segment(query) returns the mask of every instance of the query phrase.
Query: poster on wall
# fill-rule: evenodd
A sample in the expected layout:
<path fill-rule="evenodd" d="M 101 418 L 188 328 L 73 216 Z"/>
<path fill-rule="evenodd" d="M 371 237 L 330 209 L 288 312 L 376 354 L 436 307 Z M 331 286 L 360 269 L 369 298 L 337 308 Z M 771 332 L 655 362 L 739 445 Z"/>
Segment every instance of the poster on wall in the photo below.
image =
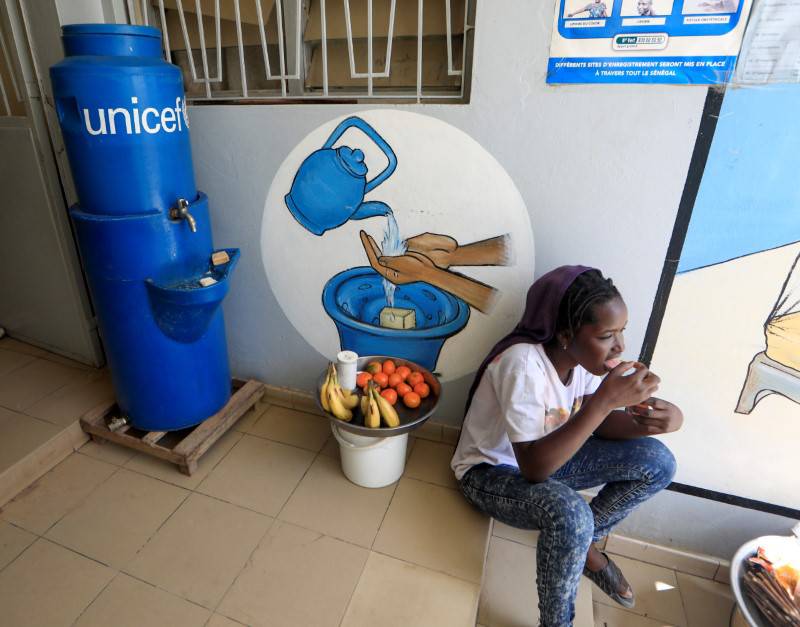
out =
<path fill-rule="evenodd" d="M 597 83 L 725 84 L 730 80 L 735 66 L 752 0 L 557 0 L 546 82 L 552 84 Z"/>
<path fill-rule="evenodd" d="M 797 489 L 797 463 L 800 440 L 800 212 L 800 194 L 796 182 L 795 136 L 800 130 L 800 122 L 794 113 L 800 93 L 800 85 L 778 90 L 731 90 L 725 95 L 703 175 L 691 215 L 650 365 L 663 380 L 659 394 L 676 402 L 686 415 L 682 430 L 663 437 L 679 461 L 675 482 L 800 512 L 800 493 Z"/>
<path fill-rule="evenodd" d="M 761 85 L 769 83 L 800 83 L 800 0 L 761 0 L 755 6 L 745 35 L 734 78 L 734 83 L 742 85 Z"/>

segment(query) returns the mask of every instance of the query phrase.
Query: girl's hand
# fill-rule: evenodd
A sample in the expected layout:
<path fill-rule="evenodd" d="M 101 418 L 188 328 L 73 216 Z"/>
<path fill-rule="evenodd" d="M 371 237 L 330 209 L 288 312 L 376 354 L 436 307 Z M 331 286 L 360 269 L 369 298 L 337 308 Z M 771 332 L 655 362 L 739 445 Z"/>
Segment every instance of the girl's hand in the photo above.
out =
<path fill-rule="evenodd" d="M 609 411 L 614 409 L 638 404 L 649 398 L 657 391 L 660 378 L 651 372 L 643 363 L 627 361 L 619 364 L 609 372 L 601 384 L 594 396 L 600 398 L 606 405 Z M 637 372 L 626 376 L 622 376 L 633 367 Z"/>
<path fill-rule="evenodd" d="M 656 398 L 649 398 L 637 406 L 629 407 L 628 411 L 636 422 L 647 430 L 649 435 L 657 435 L 677 431 L 682 426 L 683 418 L 681 410 L 675 405 L 667 401 Z"/>

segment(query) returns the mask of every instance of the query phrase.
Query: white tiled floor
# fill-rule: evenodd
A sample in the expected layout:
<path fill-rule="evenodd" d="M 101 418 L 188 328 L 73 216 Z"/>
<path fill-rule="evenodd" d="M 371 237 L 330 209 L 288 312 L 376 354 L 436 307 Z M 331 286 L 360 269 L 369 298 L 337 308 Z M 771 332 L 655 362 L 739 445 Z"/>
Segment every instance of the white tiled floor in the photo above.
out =
<path fill-rule="evenodd" d="M 114 445 L 88 442 L 4 506 L 0 515 L 0 623 L 5 627 L 36 625 L 241 625 L 307 626 L 446 625 L 473 627 L 490 521 L 472 511 L 456 491 L 447 466 L 453 445 L 424 441 L 416 451 L 411 437 L 406 476 L 398 483 L 377 490 L 355 486 L 342 475 L 336 446 L 325 418 L 262 402 L 202 457 L 196 474 L 188 478 L 168 464 Z M 18 448 L 38 445 L 37 430 L 57 431 L 103 400 L 104 391 L 95 372 L 46 359 L 45 353 L 0 341 L 0 408 L 11 416 L 7 421 L 26 425 L 13 432 L 17 443 L 5 452 L 11 464 Z"/>
<path fill-rule="evenodd" d="M 370 490 L 353 485 L 343 475 L 326 419 L 264 402 L 246 416 L 202 458 L 197 473 L 188 478 L 167 463 L 108 444 L 87 443 L 2 508 L 0 520 L 0 623 L 5 627 L 37 625 L 152 625 L 229 627 L 239 625 L 362 627 L 473 627 L 480 598 L 480 622 L 487 627 L 536 625 L 535 560 L 537 534 L 495 524 L 484 569 L 490 522 L 470 508 L 457 491 L 448 464 L 454 445 L 422 438 L 442 438 L 443 428 L 433 424 L 414 434 L 404 477 L 392 486 Z M 110 390 L 106 376 L 6 338 L 0 341 L 0 470 L 107 398 Z M 576 627 L 616 627 L 639 626 L 724 627 L 733 604 L 727 585 L 622 557 L 615 558 L 637 590 L 637 610 L 624 612 L 584 579 L 577 606 Z"/>

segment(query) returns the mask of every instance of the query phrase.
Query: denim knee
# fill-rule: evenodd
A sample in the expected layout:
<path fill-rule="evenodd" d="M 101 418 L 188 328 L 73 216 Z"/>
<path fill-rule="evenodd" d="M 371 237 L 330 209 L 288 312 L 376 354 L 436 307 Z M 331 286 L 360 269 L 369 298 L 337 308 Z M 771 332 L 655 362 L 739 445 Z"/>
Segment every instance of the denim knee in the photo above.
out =
<path fill-rule="evenodd" d="M 664 489 L 672 480 L 675 474 L 677 467 L 676 459 L 668 447 L 659 440 L 655 438 L 648 437 L 639 441 L 644 448 L 641 462 L 648 470 L 652 477 L 650 484 Z"/>
<path fill-rule="evenodd" d="M 594 514 L 588 504 L 581 495 L 567 488 L 567 492 L 554 501 L 548 509 L 550 516 L 550 531 L 556 533 L 565 544 L 588 548 L 592 541 L 595 528 Z"/>

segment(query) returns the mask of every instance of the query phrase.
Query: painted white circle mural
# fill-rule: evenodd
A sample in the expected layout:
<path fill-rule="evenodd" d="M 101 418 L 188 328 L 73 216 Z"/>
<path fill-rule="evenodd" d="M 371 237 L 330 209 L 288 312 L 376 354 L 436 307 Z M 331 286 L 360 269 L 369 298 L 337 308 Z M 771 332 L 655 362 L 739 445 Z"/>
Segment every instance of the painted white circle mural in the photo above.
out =
<path fill-rule="evenodd" d="M 319 352 L 330 360 L 343 348 L 365 354 L 385 354 L 409 358 L 441 374 L 443 381 L 456 379 L 475 370 L 491 346 L 517 323 L 533 273 L 534 245 L 528 213 L 516 186 L 500 164 L 468 134 L 434 117 L 393 109 L 380 109 L 338 118 L 315 129 L 297 145 L 279 168 L 267 196 L 261 233 L 262 254 L 269 283 L 282 309 L 297 331 Z"/>

